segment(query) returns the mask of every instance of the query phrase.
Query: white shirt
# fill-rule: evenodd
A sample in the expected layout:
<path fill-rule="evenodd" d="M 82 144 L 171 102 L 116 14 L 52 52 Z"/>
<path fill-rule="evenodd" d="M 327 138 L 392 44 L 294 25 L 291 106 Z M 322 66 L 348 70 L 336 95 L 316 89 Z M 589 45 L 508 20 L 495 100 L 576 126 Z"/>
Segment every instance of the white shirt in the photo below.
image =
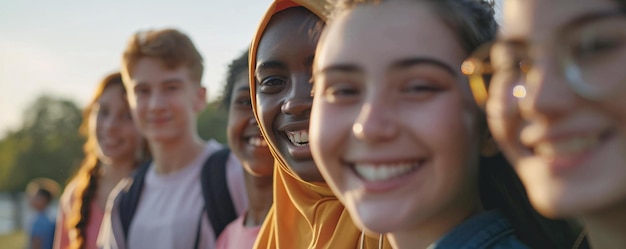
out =
<path fill-rule="evenodd" d="M 199 241 L 199 248 L 215 248 L 215 238 L 213 230 L 203 209 L 204 201 L 201 188 L 200 175 L 204 162 L 216 151 L 221 149 L 221 145 L 214 141 L 210 141 L 201 155 L 188 166 L 174 173 L 163 175 L 156 173 L 154 167 L 150 167 L 147 172 L 141 197 L 129 229 L 128 239 L 128 248 L 181 249 L 193 249 L 196 237 L 199 220 L 202 214 L 201 225 L 201 237 Z M 237 214 L 242 214 L 247 207 L 247 201 L 243 179 L 243 170 L 239 162 L 229 158 L 227 165 L 227 181 Z M 101 231 L 99 245 L 105 244 L 103 248 L 126 248 L 119 216 L 119 198 L 115 199 L 114 204 L 110 209 L 110 218 L 105 213 L 105 221 L 109 219 L 109 224 L 103 221 L 103 226 L 108 226 L 113 230 L 108 233 Z"/>

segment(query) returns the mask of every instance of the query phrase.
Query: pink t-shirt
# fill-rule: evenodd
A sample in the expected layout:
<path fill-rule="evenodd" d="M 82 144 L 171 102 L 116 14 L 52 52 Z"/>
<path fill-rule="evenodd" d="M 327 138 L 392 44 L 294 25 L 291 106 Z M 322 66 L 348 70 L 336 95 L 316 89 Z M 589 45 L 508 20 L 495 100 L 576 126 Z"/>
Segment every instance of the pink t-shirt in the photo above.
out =
<path fill-rule="evenodd" d="M 60 200 L 58 212 L 57 216 L 54 249 L 63 249 L 68 247 L 76 238 L 75 231 L 71 231 L 67 228 L 66 224 L 68 216 L 72 211 L 71 208 L 74 204 L 74 196 L 76 189 L 75 184 L 70 183 L 66 188 Z M 104 215 L 104 211 L 97 204 L 95 199 L 90 202 L 90 211 L 88 221 L 86 228 L 85 241 L 85 249 L 97 249 L 96 242 L 102 221 Z"/>
<path fill-rule="evenodd" d="M 245 213 L 235 220 L 228 225 L 218 238 L 216 244 L 216 249 L 249 249 L 253 248 L 256 239 L 259 232 L 261 226 L 257 226 L 249 227 L 244 226 Z"/>

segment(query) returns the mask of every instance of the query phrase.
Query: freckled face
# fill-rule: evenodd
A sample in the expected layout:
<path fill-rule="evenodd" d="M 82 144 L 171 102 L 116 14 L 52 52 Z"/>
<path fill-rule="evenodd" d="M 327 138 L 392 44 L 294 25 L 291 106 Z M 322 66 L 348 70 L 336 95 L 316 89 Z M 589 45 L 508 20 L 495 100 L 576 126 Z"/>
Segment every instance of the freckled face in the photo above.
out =
<path fill-rule="evenodd" d="M 312 63 L 317 39 L 309 33 L 321 19 L 304 8 L 290 8 L 273 16 L 259 44 L 255 67 L 257 109 L 262 128 L 266 131 L 267 139 L 285 161 L 288 167 L 302 179 L 309 182 L 324 182 L 312 158 L 309 147 L 308 136 L 309 122 L 312 102 L 310 81 Z"/>

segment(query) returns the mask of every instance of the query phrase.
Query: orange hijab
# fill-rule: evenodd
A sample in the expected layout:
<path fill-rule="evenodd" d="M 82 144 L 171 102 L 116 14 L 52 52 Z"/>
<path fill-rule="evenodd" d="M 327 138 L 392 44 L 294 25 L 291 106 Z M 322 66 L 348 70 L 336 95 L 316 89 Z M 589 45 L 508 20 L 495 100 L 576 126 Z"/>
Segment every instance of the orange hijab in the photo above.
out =
<path fill-rule="evenodd" d="M 277 151 L 276 145 L 268 141 L 270 149 L 275 159 L 274 178 L 274 203 L 270 210 L 260 231 L 255 245 L 257 249 L 272 248 L 295 249 L 300 248 L 359 248 L 361 241 L 361 230 L 356 227 L 347 212 L 326 183 L 314 183 L 303 181 L 287 166 Z M 268 9 L 262 20 L 250 47 L 249 62 L 249 69 L 251 96 L 252 104 L 257 122 L 260 126 L 262 134 L 267 137 L 268 127 L 264 127 L 259 119 L 256 104 L 256 81 L 255 77 L 257 49 L 262 36 L 272 16 L 280 11 L 293 7 L 304 7 L 326 22 L 328 16 L 324 6 L 326 2 L 322 0 L 275 0 Z M 378 238 L 365 237 L 364 248 L 378 248 Z M 385 248 L 391 248 L 386 243 Z"/>

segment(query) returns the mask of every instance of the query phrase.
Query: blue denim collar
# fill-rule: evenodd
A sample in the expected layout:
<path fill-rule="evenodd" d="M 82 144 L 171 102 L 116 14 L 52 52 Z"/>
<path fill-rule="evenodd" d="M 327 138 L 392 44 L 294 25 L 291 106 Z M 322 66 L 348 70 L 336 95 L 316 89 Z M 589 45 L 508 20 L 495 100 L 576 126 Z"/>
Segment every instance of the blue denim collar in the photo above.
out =
<path fill-rule="evenodd" d="M 438 241 L 432 248 L 443 249 L 451 248 L 456 249 L 498 248 L 501 243 L 509 245 L 505 248 L 528 248 L 524 244 L 517 240 L 514 233 L 514 229 L 505 217 L 498 211 L 493 210 L 480 213 L 475 215 L 456 227 Z"/>

